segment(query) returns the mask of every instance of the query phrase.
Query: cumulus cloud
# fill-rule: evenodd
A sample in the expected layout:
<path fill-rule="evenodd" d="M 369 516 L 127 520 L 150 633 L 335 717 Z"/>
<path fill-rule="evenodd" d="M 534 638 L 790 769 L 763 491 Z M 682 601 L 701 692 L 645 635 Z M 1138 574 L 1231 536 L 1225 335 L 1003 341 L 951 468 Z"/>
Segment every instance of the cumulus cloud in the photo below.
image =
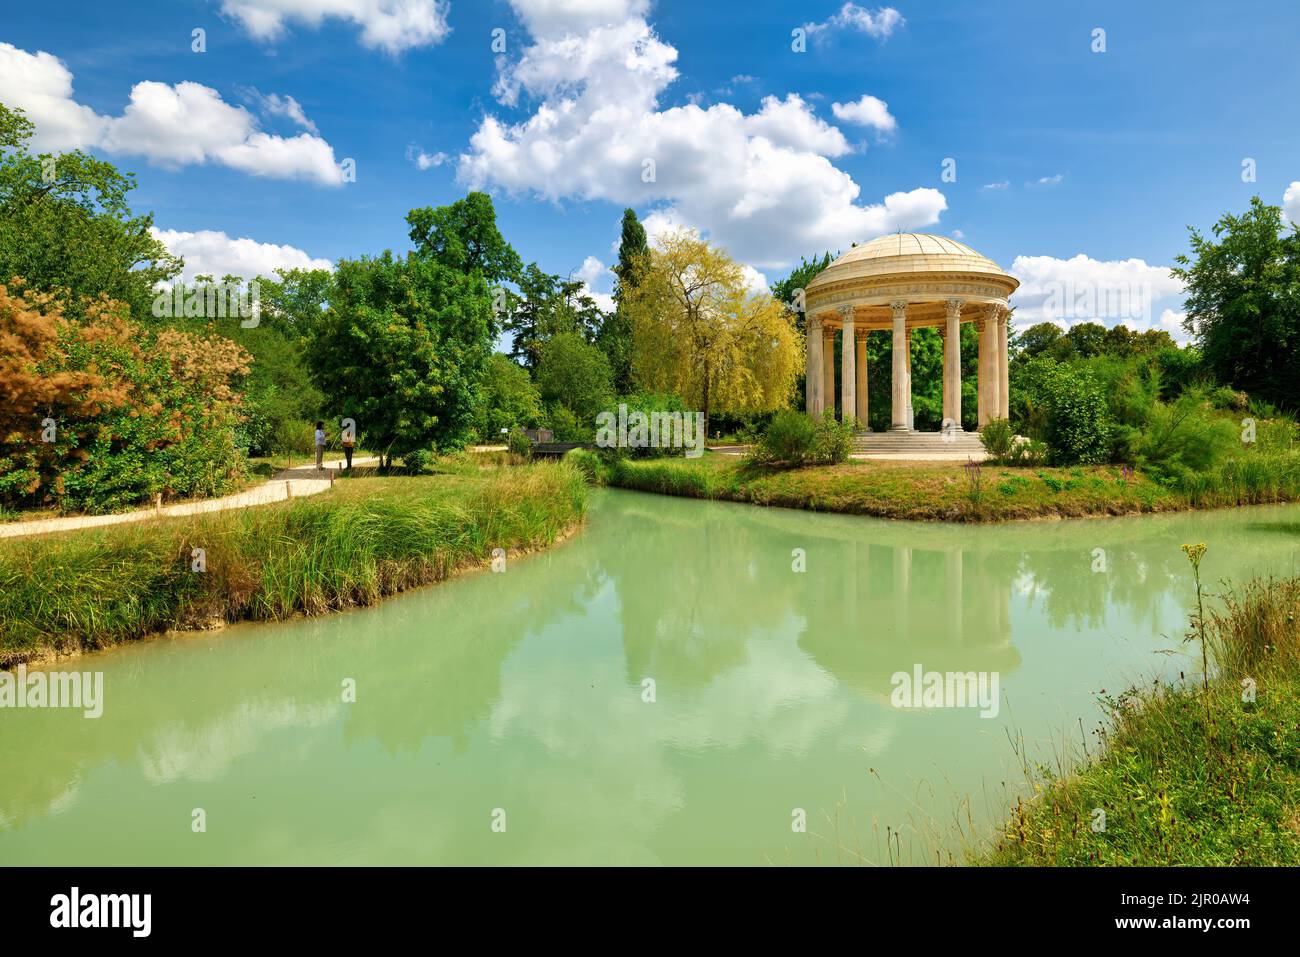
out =
<path fill-rule="evenodd" d="M 422 171 L 444 165 L 450 159 L 444 151 L 430 154 L 412 145 L 407 150 L 406 157 Z"/>
<path fill-rule="evenodd" d="M 1300 181 L 1293 181 L 1286 189 L 1283 196 L 1283 211 L 1286 218 L 1295 225 L 1300 226 Z"/>
<path fill-rule="evenodd" d="M 294 97 L 288 95 L 282 96 L 273 93 L 264 95 L 255 89 L 251 90 L 251 97 L 265 114 L 283 117 L 314 134 L 319 132 L 316 124 L 307 117 L 302 107 Z"/>
<path fill-rule="evenodd" d="M 183 258 L 185 263 L 181 278 L 188 283 L 198 275 L 212 275 L 219 280 L 226 275 L 237 275 L 249 280 L 259 275 L 273 277 L 277 268 L 332 269 L 332 264 L 328 259 L 314 258 L 298 247 L 258 242 L 248 237 L 233 239 L 224 232 L 209 230 L 191 232 L 151 228 L 152 235 L 166 246 L 172 254 Z"/>
<path fill-rule="evenodd" d="M 73 75 L 59 58 L 43 51 L 33 54 L 0 41 L 0 102 L 23 109 L 36 126 L 35 148 L 51 151 L 96 147 L 107 152 L 143 156 L 164 168 L 212 162 L 262 176 L 305 179 L 328 185 L 340 185 L 344 178 L 330 145 L 317 135 L 304 133 L 290 138 L 260 132 L 255 117 L 243 108 L 227 104 L 216 90 L 191 81 L 169 84 L 151 81 L 138 82 L 130 91 L 129 102 L 120 116 L 101 115 L 73 99 Z M 297 101 L 276 99 L 282 109 Z"/>
<path fill-rule="evenodd" d="M 1003 191 L 1009 189 L 1009 181 L 1002 181 L 985 184 L 980 188 L 984 191 Z"/>
<path fill-rule="evenodd" d="M 596 27 L 615 23 L 634 17 L 642 17 L 649 12 L 650 0 L 510 0 L 511 5 L 531 35 L 536 39 L 582 33 Z"/>
<path fill-rule="evenodd" d="M 396 55 L 410 48 L 438 44 L 451 32 L 448 22 L 449 3 L 444 0 L 222 0 L 221 11 L 238 22 L 254 38 L 268 42 L 278 40 L 286 33 L 289 23 L 294 22 L 316 29 L 327 19 L 336 19 L 351 23 L 360 28 L 362 45 Z"/>
<path fill-rule="evenodd" d="M 510 0 L 523 22 L 536 32 L 516 63 L 502 63 L 494 92 L 502 103 L 514 107 L 525 95 L 536 103 L 531 115 L 515 124 L 487 115 L 458 161 L 459 180 L 473 188 L 494 186 L 551 199 L 601 200 L 648 209 L 648 220 L 696 226 L 739 259 L 764 267 L 783 267 L 808 249 L 843 248 L 888 231 L 934 225 L 947 204 L 942 193 L 929 187 L 894 193 L 875 203 L 860 203 L 861 188 L 830 160 L 852 151 L 840 130 L 815 115 L 809 103 L 796 94 L 765 97 L 757 112 L 747 114 L 729 103 L 661 108 L 660 97 L 677 76 L 677 50 L 660 39 L 640 14 L 648 5 L 634 0 L 591 0 L 577 5 L 538 0 Z"/>
<path fill-rule="evenodd" d="M 615 277 L 613 271 L 595 256 L 587 256 L 573 277 L 583 282 L 583 292 L 594 300 L 599 308 L 606 312 L 612 312 L 615 307 L 612 291 L 612 284 Z"/>
<path fill-rule="evenodd" d="M 1053 175 L 1040 177 L 1036 180 L 1026 184 L 1033 186 L 1053 185 L 1058 184 L 1064 179 L 1064 174 L 1058 173 Z"/>
<path fill-rule="evenodd" d="M 1048 320 L 1067 327 L 1082 322 L 1097 322 L 1107 326 L 1122 324 L 1134 329 L 1165 328 L 1175 331 L 1166 320 L 1178 311 L 1172 306 L 1162 304 L 1171 299 L 1179 300 L 1175 305 L 1180 307 L 1184 290 L 1181 280 L 1171 275 L 1169 267 L 1150 265 L 1141 259 L 1099 261 L 1081 253 L 1067 260 L 1048 256 L 1017 256 L 1009 270 L 1022 284 L 1013 297 L 1016 324 L 1021 327 Z"/>
<path fill-rule="evenodd" d="M 1166 308 L 1161 313 L 1158 323 L 1159 327 L 1170 333 L 1176 339 L 1186 339 L 1186 334 L 1183 328 L 1183 324 L 1186 318 L 1186 312 L 1176 311 L 1170 308 Z"/>
<path fill-rule="evenodd" d="M 844 122 L 876 129 L 882 133 L 893 133 L 897 128 L 896 120 L 889 112 L 885 102 L 871 95 L 863 95 L 859 100 L 847 103 L 832 103 L 833 116 Z"/>
<path fill-rule="evenodd" d="M 878 8 L 873 11 L 847 1 L 828 21 L 805 24 L 804 28 L 808 36 L 816 37 L 840 30 L 845 30 L 864 33 L 877 39 L 884 40 L 891 36 L 895 29 L 905 24 L 905 20 L 896 8 L 888 7 Z"/>

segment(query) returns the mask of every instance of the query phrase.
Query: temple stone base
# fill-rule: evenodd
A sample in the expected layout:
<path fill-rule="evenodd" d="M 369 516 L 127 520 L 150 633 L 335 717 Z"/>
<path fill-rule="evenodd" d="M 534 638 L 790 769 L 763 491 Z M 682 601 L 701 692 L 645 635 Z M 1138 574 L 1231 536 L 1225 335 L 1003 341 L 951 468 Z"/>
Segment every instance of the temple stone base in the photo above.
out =
<path fill-rule="evenodd" d="M 911 458 L 928 461 L 982 461 L 985 457 L 985 452 L 977 432 L 951 432 L 946 435 L 938 432 L 890 432 L 859 434 L 853 439 L 853 456 L 858 457 L 905 460 Z"/>

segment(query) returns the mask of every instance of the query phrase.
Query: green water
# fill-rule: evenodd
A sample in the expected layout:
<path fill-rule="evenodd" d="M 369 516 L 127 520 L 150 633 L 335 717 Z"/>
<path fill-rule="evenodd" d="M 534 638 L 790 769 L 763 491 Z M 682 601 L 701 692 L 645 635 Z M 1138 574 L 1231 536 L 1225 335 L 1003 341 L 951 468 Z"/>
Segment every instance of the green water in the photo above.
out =
<path fill-rule="evenodd" d="M 1078 747 L 1100 715 L 1095 696 L 1149 675 L 1196 671 L 1195 656 L 1181 641 L 1192 591 L 1181 542 L 1206 541 L 1206 580 L 1300 571 L 1300 507 L 991 527 L 921 525 L 599 491 L 580 535 L 550 551 L 349 614 L 145 643 L 79 660 L 77 669 L 104 671 L 105 713 L 96 721 L 68 711 L 0 709 L 0 864 L 736 864 L 928 861 L 960 848 L 962 831 L 999 821 L 1024 780 L 1012 739 L 1042 759 Z M 890 705 L 891 674 L 924 670 L 997 672 L 1000 713 L 987 719 L 971 708 L 903 710 Z M 792 831 L 795 808 L 807 812 L 807 833 Z M 194 808 L 205 812 L 206 831 L 192 830 Z M 342 700 L 346 679 L 355 681 L 356 703 Z M 792 571 L 801 548 L 807 571 Z"/>

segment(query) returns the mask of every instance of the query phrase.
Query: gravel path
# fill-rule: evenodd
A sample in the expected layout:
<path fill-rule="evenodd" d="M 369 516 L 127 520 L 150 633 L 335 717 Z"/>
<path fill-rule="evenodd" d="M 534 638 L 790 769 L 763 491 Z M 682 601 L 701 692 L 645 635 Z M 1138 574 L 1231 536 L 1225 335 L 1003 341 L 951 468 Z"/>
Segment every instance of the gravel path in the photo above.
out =
<path fill-rule="evenodd" d="M 154 508 L 105 515 L 75 516 L 0 524 L 0 538 L 24 537 L 64 531 L 137 522 L 159 517 L 174 517 L 207 513 L 267 504 L 285 500 L 289 497 L 304 497 L 328 490 L 331 484 L 329 472 L 342 470 L 344 462 L 340 459 L 326 462 L 324 470 L 316 470 L 314 465 L 283 470 L 264 484 L 233 495 Z M 378 457 L 354 457 L 354 467 L 378 465 Z"/>

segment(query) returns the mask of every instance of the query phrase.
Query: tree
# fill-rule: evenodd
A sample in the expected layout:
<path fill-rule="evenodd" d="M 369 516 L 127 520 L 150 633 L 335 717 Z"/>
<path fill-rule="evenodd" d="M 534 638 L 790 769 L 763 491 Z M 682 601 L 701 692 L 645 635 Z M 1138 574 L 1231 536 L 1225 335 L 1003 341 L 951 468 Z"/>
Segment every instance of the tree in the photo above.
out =
<path fill-rule="evenodd" d="M 1190 231 L 1191 256 L 1179 255 L 1173 274 L 1184 281 L 1187 292 L 1184 328 L 1197 339 L 1206 367 L 1217 380 L 1288 410 L 1300 407 L 1300 227 L 1284 234 L 1281 207 L 1264 204 L 1257 195 L 1244 215 L 1225 214 L 1213 227 L 1214 240 L 1206 237 L 1193 227 Z"/>
<path fill-rule="evenodd" d="M 772 411 L 786 405 L 803 360 L 803 349 L 792 316 L 784 306 L 769 295 L 754 294 L 747 290 L 743 267 L 690 231 L 675 231 L 661 237 L 634 292 L 626 300 L 634 322 L 634 379 L 646 391 L 676 394 L 702 411 L 706 428 L 711 411 L 736 414 Z"/>
<path fill-rule="evenodd" d="M 799 292 L 805 290 L 810 282 L 834 260 L 829 252 L 825 252 L 821 257 L 813 256 L 811 260 L 801 257 L 801 263 L 787 277 L 772 284 L 772 295 L 778 300 L 784 303 L 797 313 L 797 328 L 802 332 L 804 325 L 804 313 L 797 308 L 796 298 Z"/>
<path fill-rule="evenodd" d="M 466 197 L 447 206 L 412 209 L 406 218 L 417 255 L 431 258 L 443 266 L 465 275 L 478 274 L 491 285 L 516 280 L 522 267 L 519 256 L 498 230 L 495 211 L 491 198 L 484 192 L 470 192 Z"/>
<path fill-rule="evenodd" d="M 511 295 L 511 310 L 504 327 L 512 333 L 511 357 L 530 370 L 536 370 L 544 344 L 556 335 L 568 332 L 578 333 L 587 341 L 595 339 L 602 324 L 603 316 L 594 300 L 584 292 L 584 285 L 580 280 L 566 279 L 543 272 L 535 263 L 531 263 L 518 277 L 519 295 Z"/>
<path fill-rule="evenodd" d="M 275 269 L 276 278 L 257 277 L 262 312 L 261 321 L 263 325 L 277 325 L 285 336 L 302 339 L 307 338 L 322 315 L 329 302 L 333 286 L 333 274 L 330 269 Z"/>
<path fill-rule="evenodd" d="M 127 304 L 138 319 L 148 318 L 153 286 L 178 274 L 183 264 L 152 236 L 153 216 L 133 216 L 126 198 L 135 185 L 134 177 L 77 149 L 60 155 L 31 153 L 27 145 L 35 129 L 21 111 L 10 110 L 0 103 L 0 283 L 21 277 L 29 289 L 55 293 L 70 316 L 102 295 Z"/>
<path fill-rule="evenodd" d="M 392 457 L 419 458 L 432 448 L 459 448 L 468 439 L 486 363 L 494 340 L 491 291 L 482 273 L 465 274 L 444 264 L 436 257 L 413 253 L 402 259 L 387 251 L 381 257 L 339 262 L 330 307 L 307 340 L 312 375 L 332 415 L 356 420 L 359 440 L 376 449 L 391 464 Z"/>
<path fill-rule="evenodd" d="M 77 323 L 64 318 L 61 302 L 51 295 L 0 286 L 0 418 L 0 503 L 14 505 L 52 500 L 69 509 L 107 511 L 146 501 L 155 494 L 211 496 L 231 490 L 243 476 L 243 460 L 234 450 L 238 399 L 233 384 L 248 371 L 248 356 L 226 338 L 142 327 L 130 321 L 125 305 L 102 299 L 79 305 Z"/>
<path fill-rule="evenodd" d="M 1103 354 L 1106 350 L 1107 336 L 1107 328 L 1095 322 L 1083 322 L 1071 326 L 1064 334 L 1064 339 L 1074 347 L 1074 352 L 1081 358 L 1090 358 Z"/>
<path fill-rule="evenodd" d="M 1031 359 L 1044 354 L 1051 355 L 1064 336 L 1060 326 L 1050 322 L 1042 322 L 1030 326 L 1017 334 L 1015 356 Z"/>
<path fill-rule="evenodd" d="M 536 378 L 541 400 L 549 406 L 557 405 L 568 409 L 587 430 L 595 429 L 595 415 L 603 409 L 613 396 L 612 374 L 604 352 L 574 332 L 563 332 L 543 344 Z"/>
<path fill-rule="evenodd" d="M 502 430 L 531 427 L 539 423 L 542 417 L 542 407 L 539 393 L 530 378 L 528 372 L 504 354 L 495 353 L 489 358 L 480 395 L 474 426 L 481 441 L 499 441 Z"/>
<path fill-rule="evenodd" d="M 631 317 L 622 305 L 623 298 L 634 289 L 649 256 L 649 250 L 646 233 L 634 210 L 627 208 L 623 213 L 618 261 L 613 270 L 616 276 L 614 296 L 616 309 L 605 320 L 596 341 L 606 353 L 613 373 L 615 390 L 620 394 L 626 394 L 632 390 L 632 359 L 633 337 Z"/>

